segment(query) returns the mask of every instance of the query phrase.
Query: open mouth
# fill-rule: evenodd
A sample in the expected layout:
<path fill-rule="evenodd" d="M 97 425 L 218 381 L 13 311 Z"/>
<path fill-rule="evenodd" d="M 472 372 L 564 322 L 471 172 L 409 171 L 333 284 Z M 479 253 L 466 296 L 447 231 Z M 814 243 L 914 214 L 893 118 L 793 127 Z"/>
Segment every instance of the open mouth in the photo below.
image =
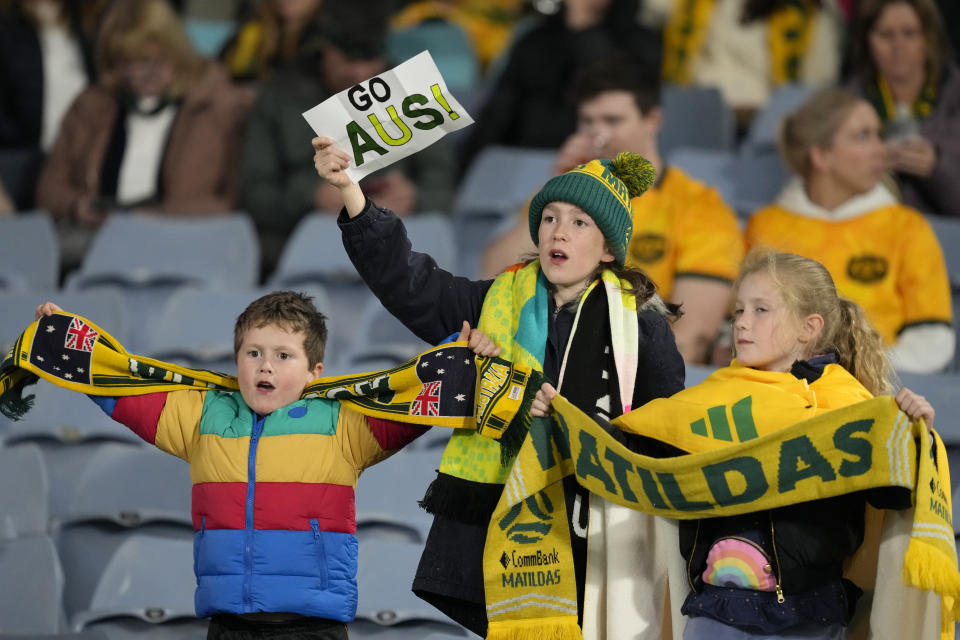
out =
<path fill-rule="evenodd" d="M 257 384 L 257 388 L 261 390 L 267 391 L 271 391 L 275 389 L 274 385 L 266 381 L 262 381 Z"/>
<path fill-rule="evenodd" d="M 561 263 L 567 260 L 568 256 L 564 252 L 555 250 L 550 253 L 550 258 L 551 262 L 557 263 Z"/>

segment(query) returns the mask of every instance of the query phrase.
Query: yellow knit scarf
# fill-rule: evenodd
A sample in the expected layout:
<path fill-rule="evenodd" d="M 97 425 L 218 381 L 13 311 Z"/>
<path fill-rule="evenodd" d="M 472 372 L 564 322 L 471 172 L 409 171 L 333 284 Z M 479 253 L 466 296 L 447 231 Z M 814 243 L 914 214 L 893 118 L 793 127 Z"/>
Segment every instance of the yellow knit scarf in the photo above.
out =
<path fill-rule="evenodd" d="M 337 399 L 364 414 L 408 423 L 465 429 L 472 432 L 497 433 L 505 431 L 514 418 L 522 419 L 529 406 L 526 387 L 540 385 L 540 376 L 527 367 L 498 358 L 478 357 L 462 342 L 439 345 L 397 367 L 377 372 L 317 379 L 304 389 L 303 396 Z M 23 387 L 41 377 L 58 386 L 91 395 L 124 396 L 185 389 L 238 389 L 237 378 L 214 372 L 191 369 L 156 359 L 130 354 L 108 332 L 86 319 L 66 312 L 45 316 L 28 326 L 0 366 L 0 411 L 17 418 L 29 408 L 29 399 L 22 399 Z"/>
<path fill-rule="evenodd" d="M 693 81 L 693 70 L 705 42 L 710 25 L 715 0 L 674 0 L 672 10 L 664 31 L 663 77 L 665 81 L 688 86 Z M 768 43 L 771 66 L 771 78 L 774 86 L 799 81 L 803 58 L 810 47 L 815 8 L 810 0 L 792 0 L 771 14 L 768 20 Z"/>

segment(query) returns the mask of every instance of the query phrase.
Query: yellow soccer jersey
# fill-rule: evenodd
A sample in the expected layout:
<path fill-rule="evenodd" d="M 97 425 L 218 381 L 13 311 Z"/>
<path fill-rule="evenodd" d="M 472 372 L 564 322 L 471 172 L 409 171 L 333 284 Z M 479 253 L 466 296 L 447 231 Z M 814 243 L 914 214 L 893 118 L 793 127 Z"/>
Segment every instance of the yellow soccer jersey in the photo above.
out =
<path fill-rule="evenodd" d="M 744 243 L 735 213 L 724 203 L 717 191 L 691 178 L 679 169 L 670 167 L 666 172 L 660 184 L 633 200 L 633 236 L 628 249 L 627 265 L 643 269 L 655 282 L 662 297 L 668 300 L 677 277 L 696 276 L 733 281 L 738 273 L 739 264 L 744 254 Z"/>
<path fill-rule="evenodd" d="M 941 247 L 931 227 L 919 212 L 899 204 L 892 204 L 853 218 L 836 221 L 805 217 L 774 205 L 754 213 L 748 224 L 746 236 L 748 246 L 764 246 L 817 259 L 829 270 L 841 295 L 848 297 L 860 304 L 887 344 L 894 344 L 900 331 L 912 325 L 931 323 L 951 323 L 952 315 L 949 283 Z"/>

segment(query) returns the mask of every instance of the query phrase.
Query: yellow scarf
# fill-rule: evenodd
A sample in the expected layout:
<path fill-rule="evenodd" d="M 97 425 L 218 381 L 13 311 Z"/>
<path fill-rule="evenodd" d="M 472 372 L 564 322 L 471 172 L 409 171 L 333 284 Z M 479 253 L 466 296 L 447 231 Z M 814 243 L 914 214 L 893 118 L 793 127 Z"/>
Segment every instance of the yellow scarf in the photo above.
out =
<path fill-rule="evenodd" d="M 491 526 L 511 523 L 510 516 L 546 488 L 573 473 L 584 487 L 608 500 L 646 513 L 680 519 L 727 516 L 779 507 L 878 487 L 909 489 L 916 506 L 912 536 L 905 556 L 903 578 L 908 585 L 936 591 L 941 597 L 942 627 L 951 637 L 960 589 L 952 525 L 949 470 L 942 441 L 920 422 L 911 423 L 890 397 L 867 400 L 780 428 L 766 428 L 756 419 L 756 435 L 749 435 L 743 412 L 730 433 L 718 428 L 720 411 L 697 403 L 678 406 L 677 415 L 696 416 L 698 412 L 711 417 L 712 432 L 698 435 L 701 445 L 693 455 L 658 460 L 633 453 L 561 396 L 556 396 L 553 420 L 535 420 L 510 474 Z M 561 583 L 568 577 L 564 567 L 553 564 L 552 547 L 542 542 L 534 544 L 517 541 L 516 547 L 525 570 L 518 573 L 492 556 L 485 557 L 484 569 L 488 602 L 521 580 L 538 586 L 551 581 Z M 678 447 L 692 442 L 680 425 L 675 439 L 668 436 L 669 428 L 643 431 Z M 625 415 L 612 422 L 618 428 L 638 430 L 637 418 Z M 547 530 L 565 524 L 543 512 L 539 526 Z M 718 402 L 725 415 L 731 409 Z M 524 637 L 522 628 L 512 637 Z"/>
<path fill-rule="evenodd" d="M 693 80 L 693 70 L 705 42 L 710 25 L 715 0 L 674 0 L 672 10 L 664 31 L 663 77 L 665 81 L 688 86 Z M 775 86 L 799 81 L 803 59 L 810 46 L 815 8 L 810 0 L 792 0 L 771 14 L 768 20 L 768 41 L 772 81 Z"/>
<path fill-rule="evenodd" d="M 398 367 L 378 372 L 317 379 L 305 388 L 302 397 L 323 397 L 337 399 L 366 415 L 423 425 L 432 425 L 496 433 L 505 431 L 513 418 L 523 419 L 531 398 L 526 387 L 539 385 L 540 376 L 526 367 L 498 358 L 477 357 L 463 342 L 437 346 Z M 193 369 L 129 353 L 102 328 L 76 314 L 58 313 L 46 316 L 28 326 L 0 366 L 0 410 L 14 418 L 28 410 L 30 400 L 21 398 L 24 386 L 41 377 L 58 386 L 91 395 L 123 396 L 184 389 L 238 389 L 237 378 L 213 372 Z"/>

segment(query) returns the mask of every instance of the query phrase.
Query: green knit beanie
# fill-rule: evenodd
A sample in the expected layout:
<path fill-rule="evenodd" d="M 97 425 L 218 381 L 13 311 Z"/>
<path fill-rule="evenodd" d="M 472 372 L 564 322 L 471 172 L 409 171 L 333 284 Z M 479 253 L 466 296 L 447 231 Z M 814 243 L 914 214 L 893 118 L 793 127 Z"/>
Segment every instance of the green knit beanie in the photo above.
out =
<path fill-rule="evenodd" d="M 618 264 L 624 264 L 632 232 L 632 199 L 644 193 L 655 180 L 655 171 L 651 163 L 637 153 L 621 152 L 613 159 L 596 159 L 578 166 L 566 173 L 551 178 L 534 197 L 529 208 L 530 233 L 534 243 L 538 245 L 538 232 L 543 208 L 549 203 L 559 201 L 575 205 L 589 215 L 601 230 Z"/>

